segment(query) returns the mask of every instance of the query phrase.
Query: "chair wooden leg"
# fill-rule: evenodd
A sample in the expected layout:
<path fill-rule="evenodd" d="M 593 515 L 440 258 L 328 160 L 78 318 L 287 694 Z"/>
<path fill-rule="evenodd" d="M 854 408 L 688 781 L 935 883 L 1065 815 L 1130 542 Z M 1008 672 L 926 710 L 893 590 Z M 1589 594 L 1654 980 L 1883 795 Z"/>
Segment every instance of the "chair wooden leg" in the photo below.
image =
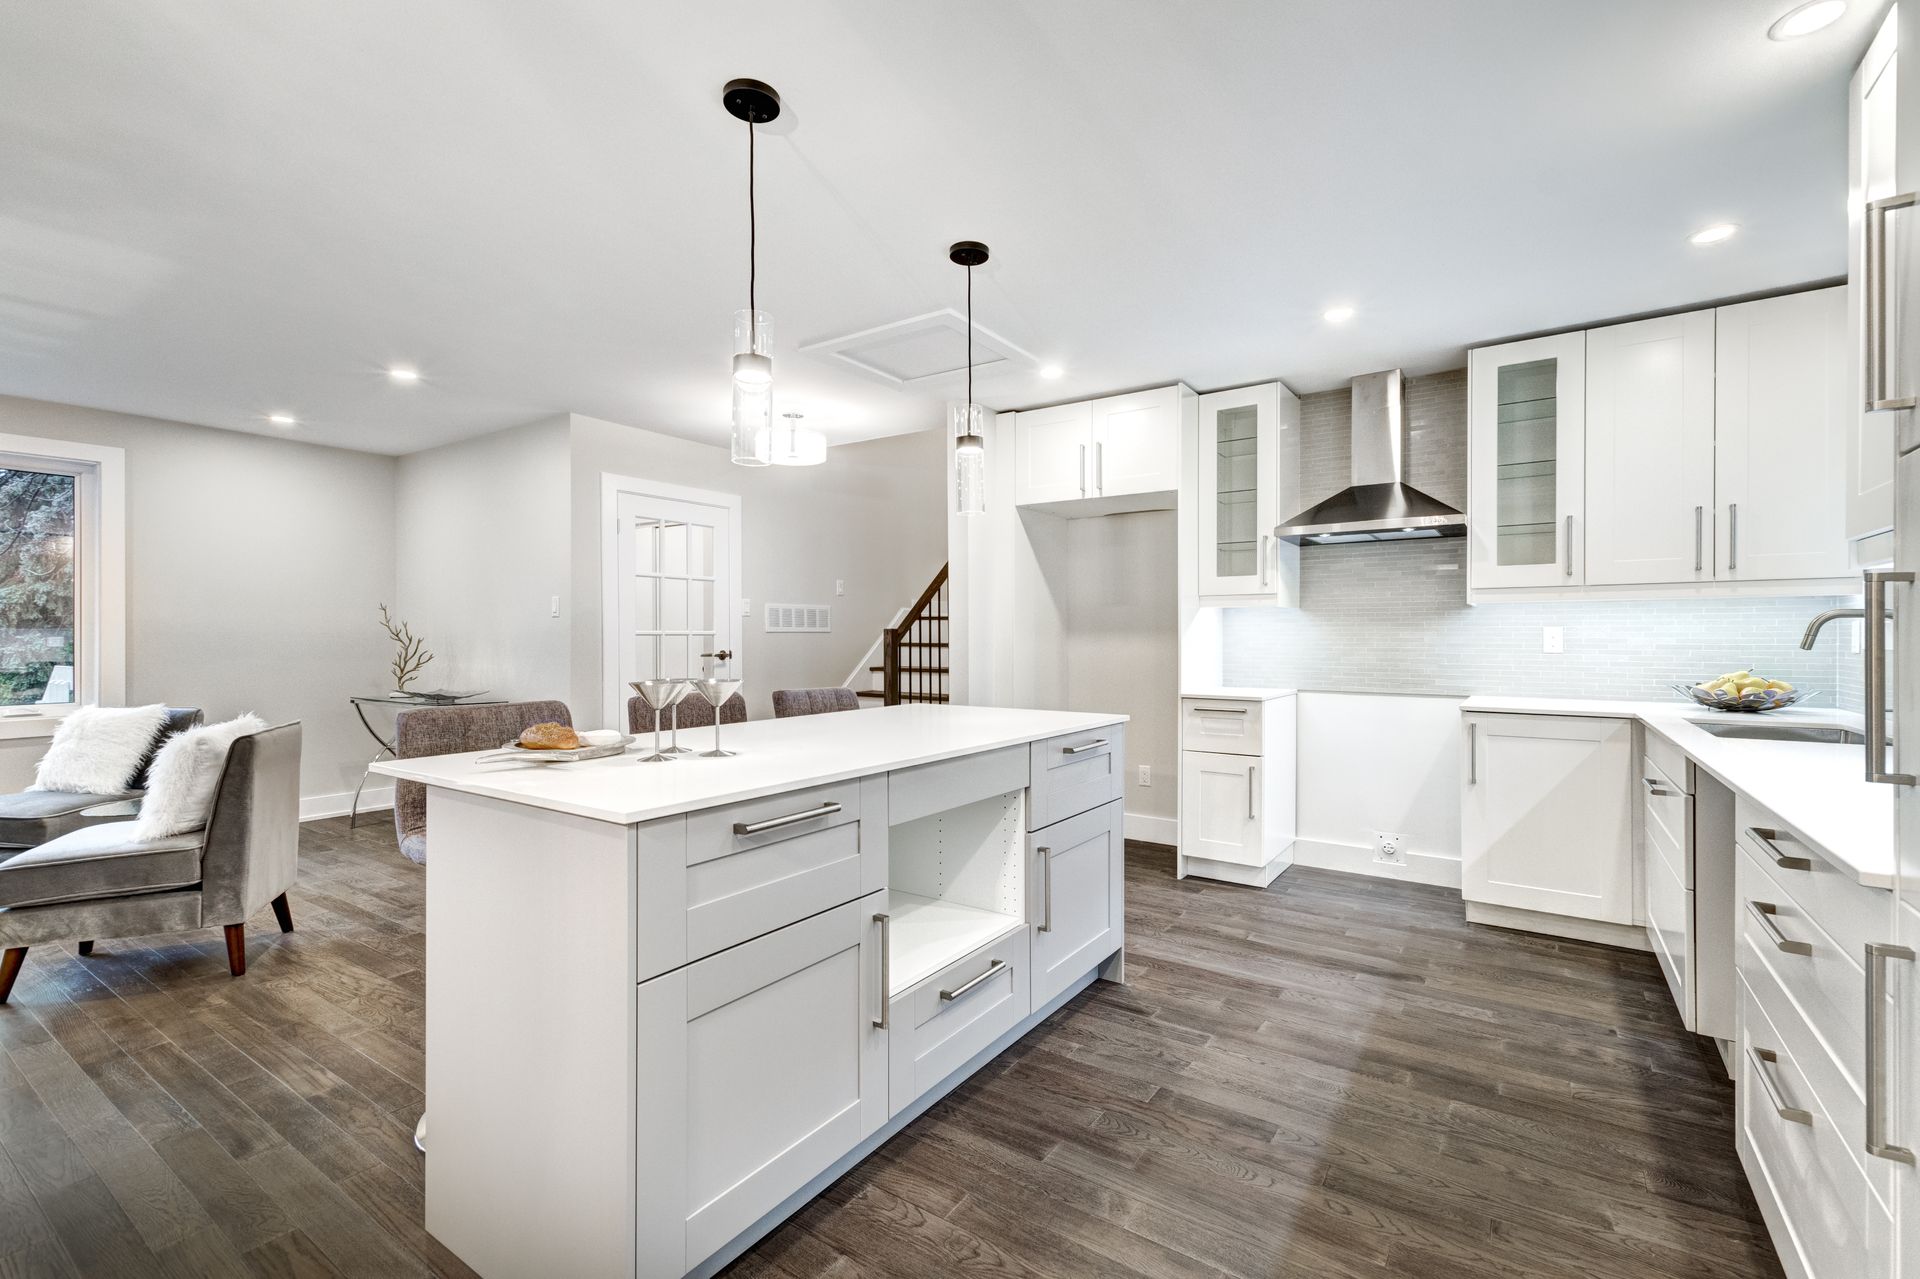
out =
<path fill-rule="evenodd" d="M 6 1003 L 27 953 L 27 947 L 7 948 L 0 956 L 0 1004 Z"/>
<path fill-rule="evenodd" d="M 289 902 L 286 894 L 282 893 L 272 900 L 271 905 L 280 929 L 284 933 L 289 933 L 293 931 L 293 926 Z"/>
<path fill-rule="evenodd" d="M 90 956 L 93 952 L 95 942 L 90 940 L 84 940 L 78 943 L 78 954 L 83 957 Z"/>
<path fill-rule="evenodd" d="M 227 954 L 231 976 L 238 977 L 246 974 L 245 927 L 244 923 L 224 925 Z"/>

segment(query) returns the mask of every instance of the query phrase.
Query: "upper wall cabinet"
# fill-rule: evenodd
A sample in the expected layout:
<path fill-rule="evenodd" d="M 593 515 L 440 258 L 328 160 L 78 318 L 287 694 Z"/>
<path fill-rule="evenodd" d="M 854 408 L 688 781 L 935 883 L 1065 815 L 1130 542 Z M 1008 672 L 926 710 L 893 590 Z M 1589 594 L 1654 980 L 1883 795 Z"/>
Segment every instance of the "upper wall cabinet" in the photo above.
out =
<path fill-rule="evenodd" d="M 1578 586 L 1584 578 L 1578 550 L 1583 514 L 1583 476 L 1585 437 L 1585 333 L 1571 333 L 1478 349 L 1469 355 L 1470 472 L 1469 527 L 1470 584 L 1478 588 Z"/>
<path fill-rule="evenodd" d="M 1167 507 L 1180 485 L 1181 434 L 1183 401 L 1192 399 L 1193 392 L 1178 385 L 1001 416 L 1012 422 L 1016 457 L 1015 505 L 1034 506 L 1100 501 L 1098 508 L 1063 510 L 1064 514 L 1097 514 L 1143 504 L 1107 501 L 1165 494 Z"/>
<path fill-rule="evenodd" d="M 1850 571 L 1846 531 L 1846 437 L 1852 421 L 1844 289 L 1837 287 L 1476 350 L 1470 353 L 1470 592 L 1476 603 L 1568 594 L 1767 593 L 1774 584 L 1842 590 Z"/>
<path fill-rule="evenodd" d="M 1849 540 L 1879 538 L 1881 551 L 1863 548 L 1862 562 L 1883 562 L 1891 557 L 1890 534 L 1893 524 L 1896 415 L 1866 410 L 1865 311 L 1866 301 L 1865 220 L 1866 204 L 1897 194 L 1896 159 L 1897 14 L 1890 12 L 1853 77 L 1850 102 L 1848 324 L 1852 354 L 1850 379 L 1853 396 L 1845 421 L 1846 451 L 1845 520 Z M 1897 231 L 1911 227 L 1912 210 L 1891 216 L 1889 245 L 1898 245 Z M 1911 377 L 1894 361 L 1892 395 L 1910 394 Z M 1901 344 L 1889 341 L 1888 350 L 1899 352 Z M 1896 317 L 1899 308 L 1889 306 L 1889 317 Z"/>
<path fill-rule="evenodd" d="M 1299 509 L 1299 400 L 1278 382 L 1200 395 L 1194 505 L 1199 525 L 1199 595 L 1206 604 L 1293 603 L 1299 548 L 1273 538 L 1274 527 Z"/>

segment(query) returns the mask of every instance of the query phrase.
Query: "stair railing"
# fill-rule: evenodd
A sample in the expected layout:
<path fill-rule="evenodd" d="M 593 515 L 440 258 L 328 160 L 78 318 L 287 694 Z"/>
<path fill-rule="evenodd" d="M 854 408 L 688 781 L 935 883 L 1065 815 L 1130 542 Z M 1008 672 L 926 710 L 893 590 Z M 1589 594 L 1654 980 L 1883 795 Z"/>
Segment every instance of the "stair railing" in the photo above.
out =
<path fill-rule="evenodd" d="M 943 703 L 949 701 L 947 687 L 950 613 L 948 595 L 949 565 L 943 565 L 924 592 L 895 627 L 887 628 L 883 634 L 883 688 L 885 705 L 908 703 Z"/>

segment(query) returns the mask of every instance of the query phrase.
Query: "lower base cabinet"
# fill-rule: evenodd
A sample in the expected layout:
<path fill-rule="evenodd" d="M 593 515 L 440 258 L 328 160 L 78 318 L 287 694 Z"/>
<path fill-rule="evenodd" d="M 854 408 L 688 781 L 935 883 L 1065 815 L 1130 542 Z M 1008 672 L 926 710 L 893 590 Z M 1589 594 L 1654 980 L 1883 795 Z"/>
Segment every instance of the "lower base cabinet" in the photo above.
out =
<path fill-rule="evenodd" d="M 883 1028 L 879 913 L 887 898 L 883 891 L 846 903 L 639 985 L 637 1097 L 637 1274 L 678 1276 L 732 1239 L 881 1127 L 888 1119 L 888 1031 Z"/>
<path fill-rule="evenodd" d="M 1034 1008 L 1047 1003 L 1104 958 L 1119 948 L 1124 934 L 1124 802 L 1117 799 L 1029 834 L 1029 907 L 1032 977 L 1031 998 Z"/>
<path fill-rule="evenodd" d="M 1023 927 L 975 951 L 892 998 L 889 1032 L 890 1115 L 899 1113 L 1018 1024 L 1030 1012 L 1029 931 Z"/>

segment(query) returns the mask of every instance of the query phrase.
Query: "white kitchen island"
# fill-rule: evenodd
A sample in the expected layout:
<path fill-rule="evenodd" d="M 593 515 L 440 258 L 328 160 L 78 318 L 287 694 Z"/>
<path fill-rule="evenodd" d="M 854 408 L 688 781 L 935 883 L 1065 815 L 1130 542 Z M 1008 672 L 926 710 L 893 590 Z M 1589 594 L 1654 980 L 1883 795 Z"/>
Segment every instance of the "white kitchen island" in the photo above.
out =
<path fill-rule="evenodd" d="M 428 785 L 426 1228 L 483 1276 L 710 1275 L 1091 981 L 1122 978 L 1124 716 L 972 707 L 907 706 L 725 726 L 725 744 L 737 757 L 640 764 L 635 754 L 569 765 L 481 764 L 473 754 L 380 762 L 376 772 Z"/>

